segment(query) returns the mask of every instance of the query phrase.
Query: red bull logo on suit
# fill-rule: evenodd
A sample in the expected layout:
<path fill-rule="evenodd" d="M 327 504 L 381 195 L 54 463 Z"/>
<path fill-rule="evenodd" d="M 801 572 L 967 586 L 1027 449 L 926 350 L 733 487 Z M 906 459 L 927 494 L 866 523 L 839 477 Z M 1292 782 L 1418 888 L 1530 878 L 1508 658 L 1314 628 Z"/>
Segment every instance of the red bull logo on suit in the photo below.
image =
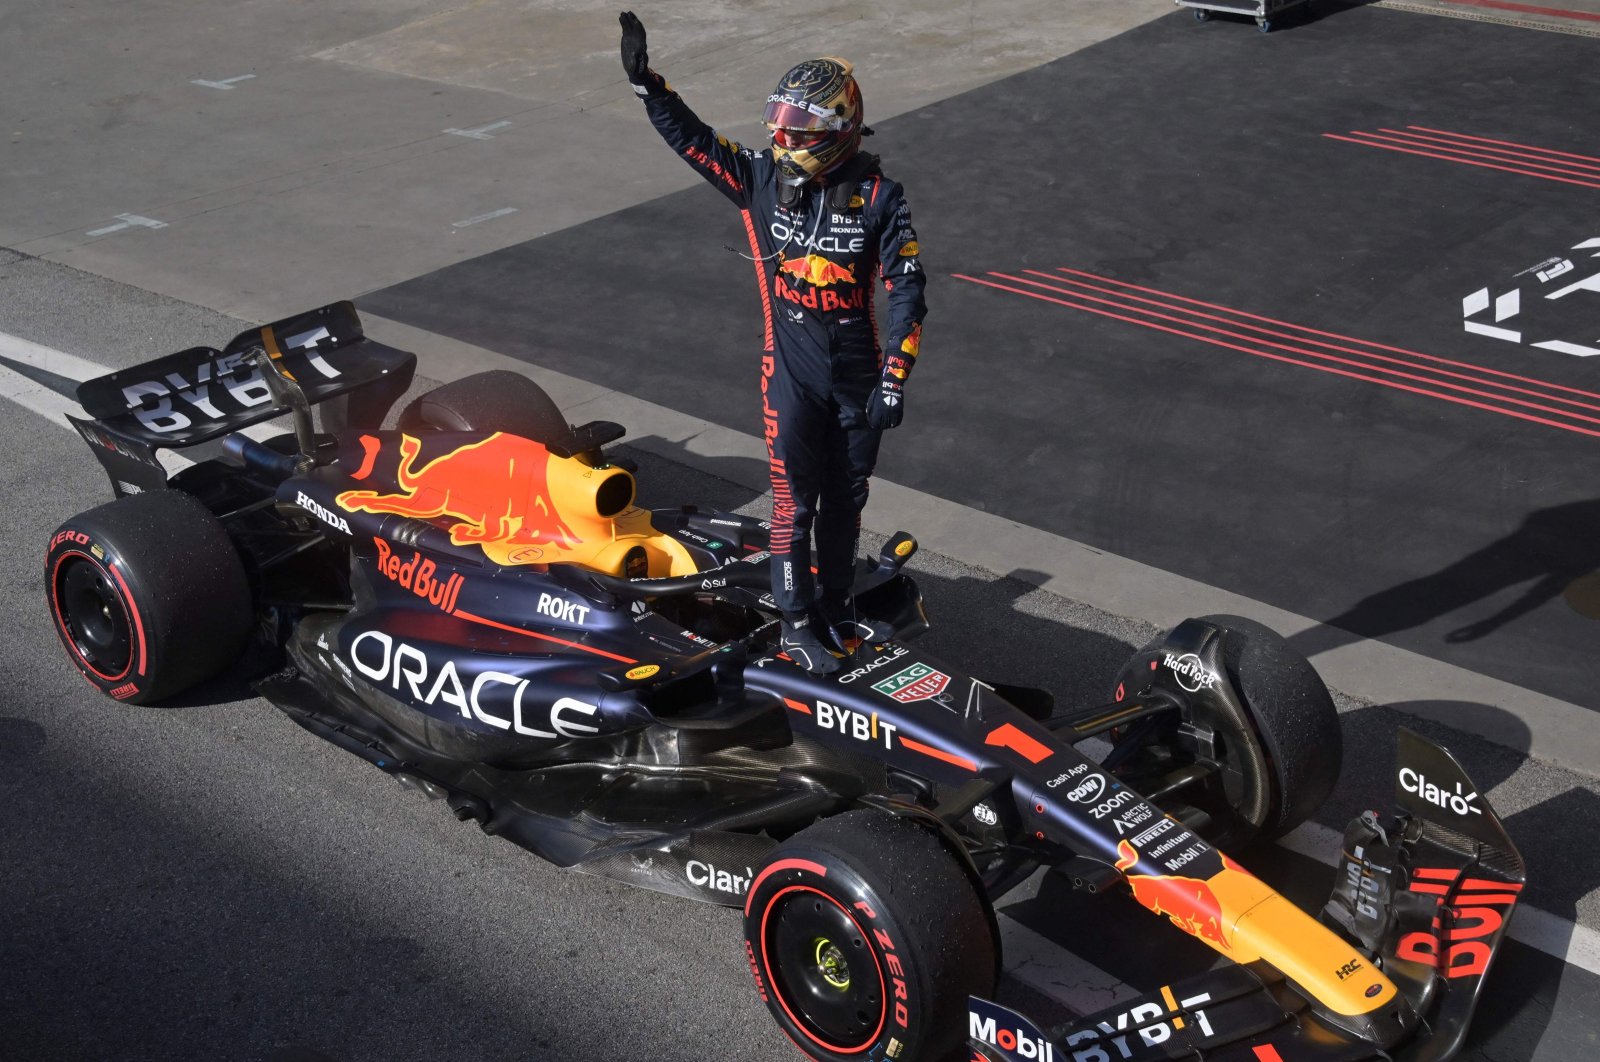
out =
<path fill-rule="evenodd" d="M 779 265 L 773 284 L 773 294 L 784 301 L 824 312 L 864 309 L 866 302 L 866 289 L 858 285 L 853 266 L 840 265 L 820 255 L 808 254 L 802 258 L 786 260 Z"/>

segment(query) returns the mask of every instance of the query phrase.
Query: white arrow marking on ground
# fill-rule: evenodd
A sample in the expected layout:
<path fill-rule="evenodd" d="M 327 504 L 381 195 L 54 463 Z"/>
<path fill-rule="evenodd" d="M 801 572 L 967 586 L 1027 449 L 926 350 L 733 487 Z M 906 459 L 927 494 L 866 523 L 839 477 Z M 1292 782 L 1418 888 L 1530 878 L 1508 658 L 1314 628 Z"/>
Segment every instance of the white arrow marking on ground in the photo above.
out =
<path fill-rule="evenodd" d="M 502 209 L 457 222 L 452 223 L 453 228 L 467 227 L 508 215 L 517 212 L 519 208 L 502 208 Z"/>
<path fill-rule="evenodd" d="M 255 78 L 255 74 L 246 74 L 222 80 L 191 79 L 191 83 L 200 86 L 231 91 L 236 83 Z"/>
<path fill-rule="evenodd" d="M 493 139 L 492 133 L 510 126 L 512 122 L 508 120 L 502 120 L 475 129 L 465 130 L 452 128 L 444 130 L 444 133 L 482 140 Z"/>
<path fill-rule="evenodd" d="M 167 223 L 133 214 L 118 214 L 119 223 L 106 227 L 90 231 L 84 234 L 91 237 L 106 235 L 136 226 L 156 229 L 167 227 Z"/>

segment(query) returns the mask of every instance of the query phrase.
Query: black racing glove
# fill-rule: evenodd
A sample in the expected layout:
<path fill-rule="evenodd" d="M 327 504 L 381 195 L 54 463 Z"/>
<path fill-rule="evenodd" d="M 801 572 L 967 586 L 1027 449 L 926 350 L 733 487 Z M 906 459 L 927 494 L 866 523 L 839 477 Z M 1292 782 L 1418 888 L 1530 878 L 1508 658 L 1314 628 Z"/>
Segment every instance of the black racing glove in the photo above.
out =
<path fill-rule="evenodd" d="M 629 82 L 635 86 L 648 89 L 653 88 L 660 82 L 659 76 L 649 69 L 645 29 L 640 20 L 631 12 L 625 11 L 620 13 L 619 20 L 622 32 L 621 43 L 621 61 Z"/>
<path fill-rule="evenodd" d="M 877 430 L 883 430 L 896 427 L 903 421 L 905 401 L 902 384 L 886 375 L 869 397 L 865 412 L 868 427 Z"/>

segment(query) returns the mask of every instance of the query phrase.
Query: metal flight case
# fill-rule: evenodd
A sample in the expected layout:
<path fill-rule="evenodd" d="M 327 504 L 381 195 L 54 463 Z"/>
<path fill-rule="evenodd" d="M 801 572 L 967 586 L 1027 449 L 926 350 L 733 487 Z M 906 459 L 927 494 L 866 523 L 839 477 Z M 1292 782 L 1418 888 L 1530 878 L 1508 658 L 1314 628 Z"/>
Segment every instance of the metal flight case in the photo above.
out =
<path fill-rule="evenodd" d="M 1254 18 L 1261 33 L 1271 32 L 1274 17 L 1289 9 L 1310 3 L 1310 0 L 1175 0 L 1178 6 L 1191 9 L 1196 20 L 1202 22 L 1209 20 L 1213 12 L 1238 15 Z"/>

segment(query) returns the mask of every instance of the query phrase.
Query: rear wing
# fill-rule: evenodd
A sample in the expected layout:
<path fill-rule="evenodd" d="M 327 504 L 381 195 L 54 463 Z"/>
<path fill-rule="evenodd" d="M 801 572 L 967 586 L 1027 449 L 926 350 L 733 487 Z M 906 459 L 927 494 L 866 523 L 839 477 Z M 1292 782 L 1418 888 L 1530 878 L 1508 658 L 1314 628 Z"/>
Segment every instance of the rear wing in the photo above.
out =
<path fill-rule="evenodd" d="M 284 375 L 297 384 L 310 405 L 343 399 L 337 420 L 353 425 L 376 426 L 396 399 L 409 388 L 416 366 L 416 355 L 367 339 L 353 304 L 348 299 L 243 332 L 221 349 L 195 347 L 80 383 L 76 398 L 92 420 L 69 418 L 109 473 L 117 495 L 164 487 L 167 478 L 154 454 L 157 449 L 191 447 L 291 412 L 290 406 L 276 397 L 256 361 L 264 355 Z"/>

